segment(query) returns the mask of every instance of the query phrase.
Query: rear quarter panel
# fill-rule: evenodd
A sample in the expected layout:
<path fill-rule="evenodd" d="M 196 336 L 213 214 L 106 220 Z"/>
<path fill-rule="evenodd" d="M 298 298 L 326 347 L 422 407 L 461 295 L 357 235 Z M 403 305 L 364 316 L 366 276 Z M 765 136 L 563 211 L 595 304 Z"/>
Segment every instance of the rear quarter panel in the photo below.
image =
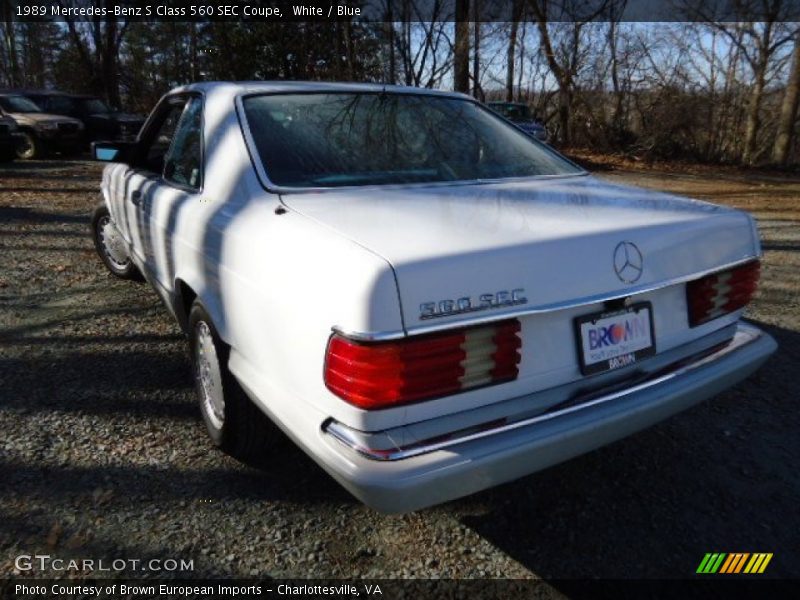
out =
<path fill-rule="evenodd" d="M 279 196 L 261 188 L 243 139 L 234 108 L 234 92 L 223 87 L 206 97 L 205 132 L 206 156 L 204 190 L 174 210 L 174 233 L 161 241 L 162 254 L 155 261 L 161 271 L 174 265 L 173 282 L 181 280 L 192 288 L 211 315 L 222 338 L 231 346 L 235 357 L 249 366 L 239 371 L 252 373 L 269 382 L 270 396 L 257 398 L 264 405 L 301 400 L 344 422 L 353 423 L 358 410 L 332 395 L 323 384 L 325 350 L 334 325 L 361 331 L 402 330 L 402 319 L 395 279 L 390 264 L 366 249 L 282 205 Z"/>

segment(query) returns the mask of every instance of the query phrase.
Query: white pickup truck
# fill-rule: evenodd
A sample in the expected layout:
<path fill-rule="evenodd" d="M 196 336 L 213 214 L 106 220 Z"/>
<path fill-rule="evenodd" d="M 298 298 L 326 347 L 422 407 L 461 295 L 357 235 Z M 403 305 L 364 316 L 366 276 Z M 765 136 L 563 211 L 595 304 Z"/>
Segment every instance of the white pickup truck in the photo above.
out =
<path fill-rule="evenodd" d="M 96 248 L 111 273 L 124 278 L 146 277 L 190 338 L 200 409 L 213 442 L 239 458 L 262 454 L 281 436 L 274 423 L 355 496 L 382 512 L 402 512 L 433 505 L 517 478 L 631 434 L 715 394 L 749 376 L 777 347 L 770 336 L 739 319 L 758 286 L 760 241 L 753 218 L 742 212 L 701 202 L 602 182 L 473 100 L 458 94 L 380 85 L 246 82 L 193 84 L 173 90 L 158 103 L 135 142 L 94 144 L 95 158 L 109 162 L 102 179 L 103 201 L 91 219 Z"/>

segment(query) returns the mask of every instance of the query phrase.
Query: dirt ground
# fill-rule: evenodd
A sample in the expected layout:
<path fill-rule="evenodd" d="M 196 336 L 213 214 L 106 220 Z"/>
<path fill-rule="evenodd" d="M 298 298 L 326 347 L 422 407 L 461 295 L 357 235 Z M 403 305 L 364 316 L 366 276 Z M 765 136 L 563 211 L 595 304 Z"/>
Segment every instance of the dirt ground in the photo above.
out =
<path fill-rule="evenodd" d="M 716 398 L 637 435 L 522 480 L 439 507 L 404 516 L 383 517 L 356 502 L 300 451 L 288 447 L 261 471 L 244 466 L 210 448 L 194 400 L 184 340 L 149 286 L 112 279 L 95 256 L 88 233 L 87 214 L 98 199 L 99 167 L 91 163 L 50 161 L 0 165 L 0 540 L 0 575 L 14 573 L 16 555 L 40 553 L 61 557 L 193 559 L 194 572 L 161 575 L 316 577 L 354 577 L 676 578 L 692 577 L 705 552 L 773 552 L 766 577 L 800 577 L 800 469 L 800 414 L 797 391 L 800 365 L 800 179 L 771 174 L 743 173 L 733 170 L 603 170 L 602 178 L 685 194 L 750 210 L 758 218 L 764 241 L 764 267 L 760 294 L 747 316 L 776 337 L 781 349 L 757 375 Z"/>

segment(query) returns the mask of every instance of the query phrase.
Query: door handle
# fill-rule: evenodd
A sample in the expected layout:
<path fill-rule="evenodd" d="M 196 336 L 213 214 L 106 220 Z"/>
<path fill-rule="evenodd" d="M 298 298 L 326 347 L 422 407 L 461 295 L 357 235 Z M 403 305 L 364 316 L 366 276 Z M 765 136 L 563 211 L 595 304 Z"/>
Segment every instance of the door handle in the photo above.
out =
<path fill-rule="evenodd" d="M 131 201 L 134 205 L 139 206 L 141 203 L 142 198 L 142 194 L 140 190 L 136 190 L 131 193 Z"/>

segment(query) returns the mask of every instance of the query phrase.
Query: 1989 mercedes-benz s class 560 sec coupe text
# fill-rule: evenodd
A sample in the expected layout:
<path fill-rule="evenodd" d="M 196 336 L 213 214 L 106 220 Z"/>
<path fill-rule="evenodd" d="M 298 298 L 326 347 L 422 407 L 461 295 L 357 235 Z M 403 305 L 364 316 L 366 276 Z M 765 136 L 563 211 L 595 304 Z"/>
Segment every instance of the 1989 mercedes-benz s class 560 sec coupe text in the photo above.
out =
<path fill-rule="evenodd" d="M 602 182 L 466 95 L 390 86 L 312 83 L 221 82 L 188 85 L 168 93 L 154 109 L 135 142 L 95 143 L 94 157 L 109 162 L 102 179 L 103 200 L 91 218 L 95 244 L 106 266 L 118 277 L 144 277 L 152 284 L 189 337 L 200 409 L 213 442 L 239 458 L 264 455 L 283 432 L 361 501 L 383 512 L 403 512 L 436 504 L 526 475 L 636 432 L 727 388 L 751 374 L 777 347 L 770 336 L 739 319 L 758 286 L 760 247 L 755 221 L 743 212 L 693 200 Z"/>

